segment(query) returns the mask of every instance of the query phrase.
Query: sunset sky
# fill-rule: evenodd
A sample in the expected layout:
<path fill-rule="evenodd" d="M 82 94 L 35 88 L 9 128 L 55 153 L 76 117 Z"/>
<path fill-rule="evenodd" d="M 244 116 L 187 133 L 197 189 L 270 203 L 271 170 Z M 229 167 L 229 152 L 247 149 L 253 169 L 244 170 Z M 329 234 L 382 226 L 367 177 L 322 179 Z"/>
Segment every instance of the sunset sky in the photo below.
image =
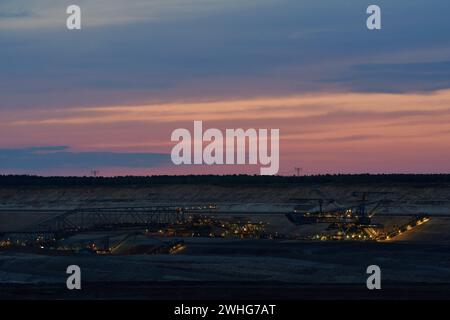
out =
<path fill-rule="evenodd" d="M 89 175 L 94 168 L 103 175 L 146 174 L 259 173 L 259 166 L 175 166 L 170 163 L 171 132 L 178 128 L 193 129 L 193 120 L 202 120 L 205 128 L 280 128 L 280 175 L 292 175 L 295 167 L 303 167 L 303 174 L 332 173 L 450 173 L 450 18 L 450 2 L 446 0 L 347 1 L 313 0 L 69 0 L 0 0 L 0 174 L 11 173 L 51 175 Z M 382 8 L 382 30 L 370 31 L 366 28 L 366 7 L 376 3 Z M 82 10 L 82 30 L 70 31 L 66 29 L 66 6 L 78 4 Z"/>

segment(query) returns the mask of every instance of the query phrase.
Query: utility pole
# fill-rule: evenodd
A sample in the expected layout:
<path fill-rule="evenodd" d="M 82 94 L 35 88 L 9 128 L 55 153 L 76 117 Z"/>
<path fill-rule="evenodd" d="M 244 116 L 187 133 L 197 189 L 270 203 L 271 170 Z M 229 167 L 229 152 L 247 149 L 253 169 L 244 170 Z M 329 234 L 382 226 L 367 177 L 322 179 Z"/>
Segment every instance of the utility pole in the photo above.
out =
<path fill-rule="evenodd" d="M 93 177 L 97 177 L 100 171 L 98 170 L 91 170 L 91 174 Z"/>
<path fill-rule="evenodd" d="M 295 167 L 294 169 L 296 173 L 296 176 L 300 176 L 300 172 L 304 171 L 303 170 L 303 168 L 299 167 Z"/>

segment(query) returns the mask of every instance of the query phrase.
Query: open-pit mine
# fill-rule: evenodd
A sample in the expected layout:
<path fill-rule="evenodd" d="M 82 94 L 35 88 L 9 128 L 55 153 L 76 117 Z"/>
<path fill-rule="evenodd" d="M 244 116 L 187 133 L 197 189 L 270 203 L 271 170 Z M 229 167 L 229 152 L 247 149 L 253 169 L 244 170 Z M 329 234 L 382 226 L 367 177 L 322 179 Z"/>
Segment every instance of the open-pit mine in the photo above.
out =
<path fill-rule="evenodd" d="M 278 177 L 220 176 L 98 178 L 51 178 L 16 176 L 0 176 L 0 296 L 7 299 L 26 298 L 126 298 L 179 299 L 187 298 L 351 298 L 367 297 L 382 298 L 450 298 L 450 176 L 393 175 L 377 176 L 357 176 Z M 376 294 L 365 289 L 366 269 L 370 265 L 379 265 L 382 271 L 383 290 Z M 77 264 L 82 270 L 83 289 L 77 293 L 66 289 L 66 267 Z"/>

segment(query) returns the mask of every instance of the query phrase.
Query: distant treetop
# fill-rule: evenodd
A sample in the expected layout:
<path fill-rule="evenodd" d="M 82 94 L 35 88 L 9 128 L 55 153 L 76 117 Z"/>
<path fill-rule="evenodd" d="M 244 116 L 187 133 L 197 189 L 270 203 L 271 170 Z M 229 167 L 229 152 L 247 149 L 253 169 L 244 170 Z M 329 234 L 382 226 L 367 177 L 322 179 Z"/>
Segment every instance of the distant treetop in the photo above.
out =
<path fill-rule="evenodd" d="M 390 184 L 394 183 L 425 184 L 450 184 L 450 174 L 339 174 L 333 175 L 328 174 L 324 175 L 294 176 L 270 176 L 248 175 L 200 175 L 166 176 L 161 175 L 155 176 L 130 176 L 108 177 L 63 177 L 59 176 L 49 177 L 45 177 L 29 175 L 0 175 L 0 187 L 15 186 L 113 186 L 119 187 L 124 186 L 138 186 L 159 185 L 182 184 L 203 184 L 226 185 L 260 185 L 275 184 L 279 185 L 292 184 L 312 184 L 316 183 L 347 184 L 378 184 L 383 183 Z"/>

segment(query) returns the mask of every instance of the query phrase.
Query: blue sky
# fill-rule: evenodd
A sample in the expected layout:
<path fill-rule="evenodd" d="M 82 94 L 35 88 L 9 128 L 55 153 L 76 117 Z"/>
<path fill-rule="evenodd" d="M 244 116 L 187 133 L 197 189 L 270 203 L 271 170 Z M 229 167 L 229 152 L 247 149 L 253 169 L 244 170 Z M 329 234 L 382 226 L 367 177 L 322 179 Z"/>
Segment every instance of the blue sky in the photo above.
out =
<path fill-rule="evenodd" d="M 269 94 L 283 94 L 291 92 L 323 90 L 329 88 L 341 90 L 377 91 L 432 90 L 448 87 L 449 82 L 450 24 L 445 12 L 450 12 L 450 3 L 444 0 L 420 1 L 416 0 L 376 1 L 382 8 L 383 32 L 368 32 L 365 26 L 365 10 L 370 1 L 288 1 L 284 0 L 236 1 L 205 0 L 127 1 L 78 1 L 83 13 L 83 30 L 76 32 L 65 31 L 65 7 L 74 1 L 9 1 L 1 0 L 0 5 L 0 78 L 1 108 L 77 105 L 85 105 L 158 100 L 214 97 L 233 95 L 240 96 L 267 93 L 267 81 L 274 78 L 278 81 Z M 203 90 L 199 93 L 191 89 L 193 83 Z M 254 88 L 258 80 L 262 83 L 260 89 Z M 245 82 L 253 82 L 246 91 Z"/>

